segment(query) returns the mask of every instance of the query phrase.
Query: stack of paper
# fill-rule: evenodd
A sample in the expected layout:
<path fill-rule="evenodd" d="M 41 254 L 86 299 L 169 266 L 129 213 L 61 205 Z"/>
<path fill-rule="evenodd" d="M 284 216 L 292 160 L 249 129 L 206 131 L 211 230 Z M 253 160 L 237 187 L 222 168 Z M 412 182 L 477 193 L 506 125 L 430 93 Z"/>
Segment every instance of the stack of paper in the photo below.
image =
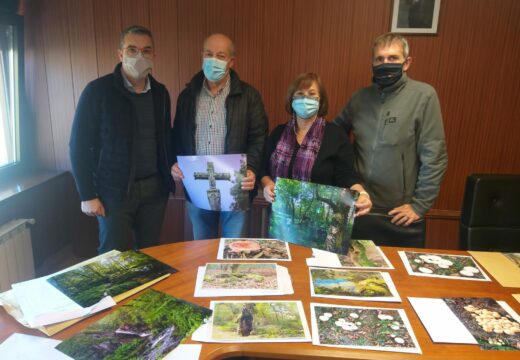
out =
<path fill-rule="evenodd" d="M 318 249 L 312 249 L 314 257 L 306 259 L 308 266 L 324 267 L 343 268 L 378 269 L 395 269 L 379 247 L 375 245 L 373 241 L 369 240 L 351 240 L 347 255 L 342 255 Z"/>
<path fill-rule="evenodd" d="M 23 325 L 32 328 L 37 328 L 48 335 L 52 335 L 90 315 L 115 305 L 118 302 L 167 277 L 176 270 L 142 253 L 134 251 L 120 252 L 115 250 L 80 263 L 55 274 L 11 285 L 13 289 L 0 295 L 0 305 L 4 306 L 7 312 Z"/>
<path fill-rule="evenodd" d="M 409 297 L 410 302 L 429 334 L 433 342 L 469 344 L 479 344 L 484 350 L 520 350 L 520 318 L 508 304 L 502 301 L 498 301 L 488 298 L 446 298 L 442 299 Z"/>

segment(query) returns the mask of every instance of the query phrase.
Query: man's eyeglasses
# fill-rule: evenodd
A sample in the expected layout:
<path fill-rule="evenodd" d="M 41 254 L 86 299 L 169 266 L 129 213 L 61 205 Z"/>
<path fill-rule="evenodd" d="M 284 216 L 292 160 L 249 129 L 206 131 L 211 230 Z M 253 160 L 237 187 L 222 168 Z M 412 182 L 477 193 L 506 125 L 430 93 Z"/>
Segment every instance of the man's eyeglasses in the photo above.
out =
<path fill-rule="evenodd" d="M 135 46 L 127 46 L 124 50 L 126 55 L 130 57 L 137 57 L 140 52 L 144 58 L 152 58 L 154 53 L 153 49 L 154 48 L 150 47 L 139 48 Z"/>

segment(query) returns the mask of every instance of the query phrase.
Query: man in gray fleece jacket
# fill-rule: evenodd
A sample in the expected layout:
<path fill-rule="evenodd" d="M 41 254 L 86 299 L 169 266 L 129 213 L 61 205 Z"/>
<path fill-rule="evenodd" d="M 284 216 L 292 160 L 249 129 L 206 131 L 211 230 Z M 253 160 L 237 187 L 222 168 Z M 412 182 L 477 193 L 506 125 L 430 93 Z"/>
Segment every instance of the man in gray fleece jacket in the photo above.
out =
<path fill-rule="evenodd" d="M 354 133 L 355 165 L 371 197 L 375 208 L 384 208 L 392 217 L 392 224 L 407 226 L 423 217 L 433 204 L 437 196 L 447 165 L 447 152 L 439 100 L 433 87 L 425 83 L 415 81 L 407 77 L 406 73 L 412 61 L 406 39 L 399 34 L 387 33 L 376 38 L 373 45 L 373 85 L 358 90 L 333 122 Z"/>

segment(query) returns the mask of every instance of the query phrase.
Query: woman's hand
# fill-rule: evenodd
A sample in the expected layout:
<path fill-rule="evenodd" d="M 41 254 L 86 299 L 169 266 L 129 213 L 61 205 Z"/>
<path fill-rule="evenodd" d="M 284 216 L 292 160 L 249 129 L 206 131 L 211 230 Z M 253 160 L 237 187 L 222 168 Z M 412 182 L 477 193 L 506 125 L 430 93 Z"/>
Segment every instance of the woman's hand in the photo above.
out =
<path fill-rule="evenodd" d="M 275 186 L 274 182 L 271 182 L 263 187 L 263 195 L 265 200 L 271 203 L 274 202 L 275 198 Z"/>

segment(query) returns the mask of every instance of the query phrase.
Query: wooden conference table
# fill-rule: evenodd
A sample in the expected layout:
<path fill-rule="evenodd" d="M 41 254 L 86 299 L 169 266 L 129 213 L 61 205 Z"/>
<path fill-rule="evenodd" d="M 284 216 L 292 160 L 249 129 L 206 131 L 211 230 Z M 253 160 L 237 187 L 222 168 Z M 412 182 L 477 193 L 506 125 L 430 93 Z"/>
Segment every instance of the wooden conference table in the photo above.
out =
<path fill-rule="evenodd" d="M 381 247 L 395 268 L 389 271 L 402 299 L 402 303 L 391 303 L 355 301 L 310 297 L 308 268 L 305 259 L 311 256 L 311 249 L 290 244 L 292 262 L 278 262 L 289 269 L 295 293 L 293 295 L 270 297 L 281 300 L 303 300 L 305 313 L 310 329 L 310 302 L 395 308 L 403 308 L 408 316 L 423 353 L 423 355 L 375 351 L 345 349 L 315 346 L 310 343 L 253 343 L 237 344 L 203 343 L 200 359 L 224 359 L 241 356 L 254 359 L 385 359 L 520 359 L 520 354 L 515 351 L 483 351 L 476 345 L 446 344 L 433 344 L 407 299 L 408 296 L 423 297 L 492 297 L 497 300 L 505 300 L 516 312 L 520 313 L 520 304 L 510 295 L 520 293 L 520 288 L 504 288 L 495 281 L 489 282 L 438 279 L 408 275 L 397 253 L 398 250 L 430 251 L 423 249 Z M 209 307 L 210 298 L 193 298 L 197 267 L 210 262 L 216 262 L 218 240 L 206 240 L 175 243 L 144 249 L 144 252 L 176 268 L 179 272 L 153 286 L 154 289 L 168 293 L 179 298 Z M 43 336 L 39 331 L 26 328 L 19 324 L 0 307 L 0 343 L 14 332 Z M 80 331 L 90 324 L 107 315 L 110 309 L 86 319 L 52 337 L 58 339 L 64 339 Z M 435 253 L 458 254 L 468 255 L 462 251 L 440 250 L 430 250 Z M 266 299 L 266 297 L 226 297 L 218 299 Z M 190 338 L 185 343 L 194 343 Z"/>

